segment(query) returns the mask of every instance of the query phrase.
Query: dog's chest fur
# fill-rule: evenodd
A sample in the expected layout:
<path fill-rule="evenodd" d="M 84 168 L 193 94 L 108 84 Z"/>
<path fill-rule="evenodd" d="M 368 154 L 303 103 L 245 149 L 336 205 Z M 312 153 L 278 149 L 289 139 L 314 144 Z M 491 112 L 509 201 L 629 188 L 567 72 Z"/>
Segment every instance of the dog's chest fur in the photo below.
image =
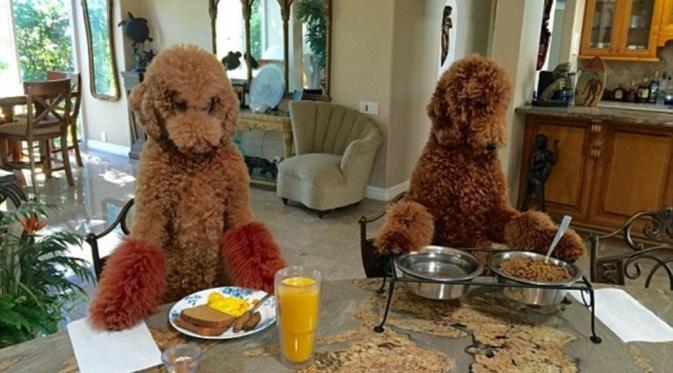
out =
<path fill-rule="evenodd" d="M 161 185 L 156 196 L 164 202 L 162 213 L 166 215 L 161 244 L 167 255 L 167 286 L 165 300 L 173 300 L 197 290 L 227 282 L 219 255 L 219 241 L 225 229 L 226 206 L 230 196 L 231 168 L 237 168 L 231 163 L 242 162 L 241 157 L 232 158 L 233 153 L 227 144 L 210 156 L 195 160 L 186 159 L 178 155 L 165 153 L 156 159 L 159 164 L 152 164 L 165 170 L 163 180 L 157 180 Z"/>
<path fill-rule="evenodd" d="M 458 245 L 472 245 L 483 244 L 487 239 L 486 225 L 498 204 L 500 196 L 504 193 L 504 185 L 497 156 L 493 154 L 477 154 L 466 148 L 446 148 L 429 142 L 420 158 L 412 176 L 408 198 L 425 206 L 435 219 L 435 243 Z"/>

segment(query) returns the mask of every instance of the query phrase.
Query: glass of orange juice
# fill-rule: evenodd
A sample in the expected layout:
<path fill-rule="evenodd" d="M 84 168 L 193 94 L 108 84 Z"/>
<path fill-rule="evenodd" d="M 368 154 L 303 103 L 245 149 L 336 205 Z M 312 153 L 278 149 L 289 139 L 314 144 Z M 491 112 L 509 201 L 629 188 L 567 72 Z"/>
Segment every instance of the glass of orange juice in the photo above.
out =
<path fill-rule="evenodd" d="M 291 368 L 300 368 L 310 361 L 314 352 L 316 332 L 318 323 L 322 275 L 319 271 L 299 266 L 280 269 L 275 275 L 275 295 L 277 303 L 277 321 L 280 337 L 281 356 L 284 364 Z"/>

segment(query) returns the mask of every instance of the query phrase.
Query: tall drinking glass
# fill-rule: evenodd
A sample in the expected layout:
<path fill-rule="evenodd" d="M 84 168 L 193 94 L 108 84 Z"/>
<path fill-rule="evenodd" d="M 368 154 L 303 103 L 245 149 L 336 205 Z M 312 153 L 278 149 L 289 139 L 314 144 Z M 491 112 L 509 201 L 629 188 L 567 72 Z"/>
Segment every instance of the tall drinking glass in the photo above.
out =
<path fill-rule="evenodd" d="M 294 266 L 279 270 L 275 275 L 275 294 L 277 302 L 277 321 L 280 337 L 281 356 L 284 364 L 291 368 L 300 368 L 310 361 L 314 352 L 316 331 L 318 323 L 322 275 L 319 271 L 299 266 Z"/>

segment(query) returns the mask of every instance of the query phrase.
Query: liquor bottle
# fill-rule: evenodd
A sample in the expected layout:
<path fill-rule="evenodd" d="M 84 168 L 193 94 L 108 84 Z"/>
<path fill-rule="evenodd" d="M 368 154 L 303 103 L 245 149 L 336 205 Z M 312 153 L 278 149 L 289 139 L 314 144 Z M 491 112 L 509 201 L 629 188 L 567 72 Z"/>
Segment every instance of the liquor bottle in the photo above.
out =
<path fill-rule="evenodd" d="M 635 80 L 632 80 L 631 86 L 630 87 L 626 94 L 626 101 L 629 102 L 634 102 L 637 100 L 637 96 L 638 94 L 636 85 Z"/>
<path fill-rule="evenodd" d="M 648 101 L 650 94 L 650 87 L 648 79 L 644 76 L 642 83 L 639 85 L 638 90 L 637 96 L 638 102 L 644 103 L 648 102 Z"/>
<path fill-rule="evenodd" d="M 615 89 L 612 93 L 612 97 L 614 101 L 624 101 L 626 98 L 626 91 L 622 86 L 622 84 L 619 84 L 618 88 Z"/>
<path fill-rule="evenodd" d="M 664 104 L 667 105 L 673 105 L 673 73 L 669 73 L 668 77 L 666 80 L 666 88 L 664 92 Z"/>
<path fill-rule="evenodd" d="M 659 71 L 655 71 L 654 79 L 650 82 L 649 88 L 649 92 L 648 103 L 652 104 L 656 104 L 657 100 L 659 96 L 660 85 L 659 76 Z"/>

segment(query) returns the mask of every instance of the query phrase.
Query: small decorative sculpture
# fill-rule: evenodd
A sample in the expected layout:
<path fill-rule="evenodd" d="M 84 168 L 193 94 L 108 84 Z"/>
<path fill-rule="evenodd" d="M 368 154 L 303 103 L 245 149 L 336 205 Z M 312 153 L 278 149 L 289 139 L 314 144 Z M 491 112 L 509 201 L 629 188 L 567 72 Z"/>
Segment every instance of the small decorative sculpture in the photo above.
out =
<path fill-rule="evenodd" d="M 551 100 L 555 93 L 566 90 L 572 88 L 572 83 L 570 77 L 570 64 L 571 63 L 568 62 L 557 65 L 553 72 L 552 76 L 554 81 L 546 87 L 540 95 L 538 99 L 541 102 L 547 102 Z"/>
<path fill-rule="evenodd" d="M 537 198 L 539 211 L 546 212 L 544 190 L 544 186 L 551 173 L 552 168 L 557 162 L 559 147 L 559 140 L 554 141 L 554 150 L 547 149 L 548 141 L 546 136 L 542 134 L 538 134 L 535 139 L 535 147 L 530 156 L 530 163 L 527 178 L 527 186 L 525 192 L 524 199 L 520 208 L 521 212 L 527 210 L 532 195 L 535 194 Z"/>
<path fill-rule="evenodd" d="M 221 59 L 222 64 L 223 64 L 228 71 L 233 70 L 239 67 L 240 65 L 240 57 L 242 56 L 241 52 L 235 51 L 237 52 L 231 51 L 229 51 L 227 55 Z"/>
<path fill-rule="evenodd" d="M 440 66 L 443 66 L 447 58 L 450 46 L 450 30 L 453 26 L 451 16 L 452 11 L 452 7 L 448 5 L 444 7 L 442 22 L 441 48 L 441 57 Z"/>
<path fill-rule="evenodd" d="M 132 42 L 133 54 L 134 52 L 135 65 L 132 70 L 136 72 L 144 72 L 147 67 L 155 55 L 154 51 L 151 48 L 148 52 L 144 50 L 144 43 L 147 41 L 152 42 L 153 38 L 149 36 L 149 28 L 147 19 L 140 17 L 134 17 L 132 13 L 128 12 L 129 18 L 121 21 L 118 26 L 123 28 L 124 35 Z"/>

